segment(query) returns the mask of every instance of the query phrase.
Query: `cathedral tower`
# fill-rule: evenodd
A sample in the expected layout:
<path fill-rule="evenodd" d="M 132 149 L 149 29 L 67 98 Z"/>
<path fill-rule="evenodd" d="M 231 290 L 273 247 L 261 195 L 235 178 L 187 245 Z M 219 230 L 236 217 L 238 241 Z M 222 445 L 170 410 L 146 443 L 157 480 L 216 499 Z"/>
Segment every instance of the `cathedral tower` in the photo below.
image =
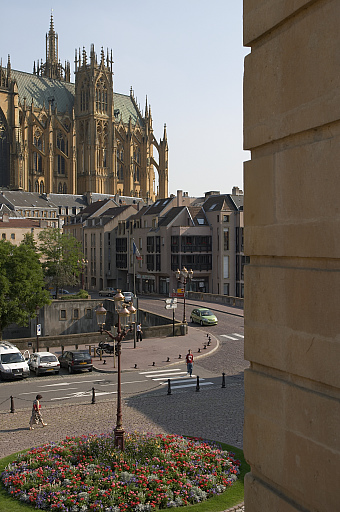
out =
<path fill-rule="evenodd" d="M 85 50 L 75 54 L 75 115 L 77 139 L 76 153 L 77 157 L 77 171 L 78 193 L 85 193 L 89 191 L 108 194 L 115 194 L 113 176 L 113 92 L 112 49 L 110 56 L 107 50 L 106 59 L 102 48 L 101 57 L 99 63 L 92 44 L 89 59 Z"/>

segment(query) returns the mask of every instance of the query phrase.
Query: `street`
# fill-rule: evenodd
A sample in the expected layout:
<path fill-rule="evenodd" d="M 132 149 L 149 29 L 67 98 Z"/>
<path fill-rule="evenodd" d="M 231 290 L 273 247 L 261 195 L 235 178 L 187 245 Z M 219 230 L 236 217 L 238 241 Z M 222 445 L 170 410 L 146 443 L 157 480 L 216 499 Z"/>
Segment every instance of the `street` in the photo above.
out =
<path fill-rule="evenodd" d="M 244 389 L 243 384 L 243 370 L 249 365 L 243 358 L 243 314 L 235 309 L 232 314 L 224 312 L 224 306 L 208 304 L 218 317 L 218 324 L 208 329 L 189 322 L 189 335 L 166 338 L 163 348 L 161 339 L 154 346 L 155 351 L 142 368 L 133 369 L 133 365 L 122 373 L 123 421 L 124 428 L 128 431 L 175 433 L 196 436 L 225 442 L 242 447 Z M 111 372 L 88 372 L 69 375 L 64 369 L 57 375 L 32 376 L 24 381 L 0 382 L 0 418 L 2 442 L 0 457 L 39 443 L 58 441 L 68 435 L 78 435 L 104 432 L 113 428 L 116 422 L 117 374 L 113 372 L 113 357 L 108 356 L 107 367 Z M 42 396 L 43 418 L 49 425 L 45 428 L 36 428 L 32 433 L 27 428 L 33 399 L 39 392 Z M 122 361 L 129 357 L 134 362 L 136 355 L 147 352 L 148 340 L 143 340 L 136 349 L 123 346 Z M 143 298 L 139 307 L 167 314 L 162 300 Z M 187 376 L 184 356 L 190 347 L 195 356 L 193 378 Z M 198 350 L 207 340 L 207 334 L 211 336 L 216 346 L 215 352 L 206 355 L 198 354 Z M 174 356 L 169 364 L 164 363 L 171 344 L 175 344 Z M 176 318 L 182 315 L 182 305 L 178 306 Z M 177 346 L 181 347 L 182 359 L 178 355 Z M 187 304 L 189 314 L 192 307 L 198 304 Z M 157 361 L 156 367 L 151 366 L 153 359 Z M 93 403 L 93 387 L 95 392 L 95 403 Z M 197 376 L 199 376 L 199 387 L 197 390 Z M 170 378 L 170 393 L 167 385 Z M 9 411 L 14 406 L 15 414 Z"/>
<path fill-rule="evenodd" d="M 188 380 L 183 355 L 183 360 L 173 367 L 164 370 L 134 371 L 122 374 L 122 395 L 126 397 L 155 390 L 164 395 L 170 378 L 172 390 L 189 390 L 196 387 L 198 375 L 200 387 L 211 386 L 220 387 L 222 373 L 229 377 L 243 379 L 243 370 L 249 365 L 243 358 L 243 317 L 223 312 L 218 304 L 209 304 L 210 309 L 218 316 L 218 324 L 207 328 L 189 322 L 190 310 L 198 304 L 187 300 L 187 318 L 189 325 L 197 326 L 197 345 L 210 334 L 218 338 L 219 342 L 219 349 L 208 357 L 199 360 L 195 366 L 193 378 Z M 95 400 L 101 400 L 117 393 L 117 377 L 115 373 L 108 373 L 86 372 L 69 375 L 66 369 L 62 368 L 59 375 L 42 375 L 37 377 L 33 374 L 26 380 L 2 382 L 0 386 L 0 411 L 9 410 L 10 399 L 12 395 L 12 408 L 14 403 L 14 408 L 30 408 L 33 398 L 39 393 L 43 395 L 44 402 L 57 403 L 63 401 L 71 403 L 87 403 L 92 401 L 94 392 Z M 139 307 L 167 316 L 172 317 L 172 311 L 164 309 L 164 299 L 142 298 L 139 302 Z M 181 300 L 176 311 L 176 316 L 180 318 L 183 314 L 183 304 Z M 108 358 L 108 369 L 113 370 L 113 358 Z M 188 347 L 195 352 L 196 347 Z"/>

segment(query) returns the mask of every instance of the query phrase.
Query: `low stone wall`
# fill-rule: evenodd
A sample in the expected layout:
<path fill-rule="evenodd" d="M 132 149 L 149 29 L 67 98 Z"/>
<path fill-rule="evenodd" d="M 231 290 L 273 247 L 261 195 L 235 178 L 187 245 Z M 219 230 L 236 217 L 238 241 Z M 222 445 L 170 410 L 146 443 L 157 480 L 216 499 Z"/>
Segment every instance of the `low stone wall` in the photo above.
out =
<path fill-rule="evenodd" d="M 244 299 L 239 297 L 234 297 L 225 295 L 188 291 L 186 296 L 190 299 L 223 304 L 240 308 L 244 308 Z"/>
<path fill-rule="evenodd" d="M 173 336 L 182 336 L 188 333 L 188 326 L 176 321 L 173 327 L 172 320 L 165 317 L 160 317 L 150 312 L 140 310 L 143 334 L 143 339 L 152 338 L 163 338 Z M 53 347 L 71 347 L 76 349 L 81 345 L 98 345 L 103 338 L 99 331 L 86 333 L 61 335 L 57 336 L 39 336 L 39 351 L 45 350 L 49 351 Z M 37 350 L 37 337 L 31 337 L 29 338 L 19 338 L 11 340 L 23 353 L 26 350 Z M 129 340 L 133 338 L 133 333 L 128 333 L 125 339 Z M 159 323 L 157 325 L 148 325 L 151 321 Z M 107 330 L 111 329 L 111 325 L 105 325 Z M 142 321 L 144 317 L 145 322 Z"/>

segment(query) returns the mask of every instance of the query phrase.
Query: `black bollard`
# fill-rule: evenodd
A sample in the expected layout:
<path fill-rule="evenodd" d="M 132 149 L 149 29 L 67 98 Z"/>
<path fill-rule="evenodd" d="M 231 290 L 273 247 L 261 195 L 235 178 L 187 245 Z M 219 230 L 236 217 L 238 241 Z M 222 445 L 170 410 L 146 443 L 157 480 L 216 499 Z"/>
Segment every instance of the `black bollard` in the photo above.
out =
<path fill-rule="evenodd" d="M 167 394 L 170 395 L 171 395 L 171 381 L 172 380 L 168 379 L 168 390 Z"/>
<path fill-rule="evenodd" d="M 137 363 L 135 363 L 134 367 L 136 370 L 137 366 Z"/>
<path fill-rule="evenodd" d="M 167 358 L 167 362 L 170 362 L 170 358 L 168 356 Z"/>
<path fill-rule="evenodd" d="M 207 345 L 205 343 L 203 348 L 206 349 L 207 347 Z"/>
<path fill-rule="evenodd" d="M 96 400 L 95 399 L 95 389 L 93 386 L 92 391 L 92 402 L 90 403 L 95 404 Z"/>
<path fill-rule="evenodd" d="M 182 357 L 182 355 L 180 353 L 178 358 L 181 359 Z"/>
<path fill-rule="evenodd" d="M 200 347 L 199 349 L 198 347 L 198 353 L 202 352 L 201 351 Z"/>
<path fill-rule="evenodd" d="M 200 390 L 199 377 L 200 376 L 197 376 L 196 391 L 197 392 L 201 391 Z"/>
<path fill-rule="evenodd" d="M 14 404 L 14 400 L 13 396 L 10 397 L 11 401 L 11 406 L 10 413 L 14 413 L 15 411 Z"/>
<path fill-rule="evenodd" d="M 222 386 L 220 387 L 225 388 L 226 387 L 225 382 L 225 373 L 222 373 Z"/>
<path fill-rule="evenodd" d="M 152 366 L 155 366 L 155 362 L 154 363 L 153 361 Z"/>

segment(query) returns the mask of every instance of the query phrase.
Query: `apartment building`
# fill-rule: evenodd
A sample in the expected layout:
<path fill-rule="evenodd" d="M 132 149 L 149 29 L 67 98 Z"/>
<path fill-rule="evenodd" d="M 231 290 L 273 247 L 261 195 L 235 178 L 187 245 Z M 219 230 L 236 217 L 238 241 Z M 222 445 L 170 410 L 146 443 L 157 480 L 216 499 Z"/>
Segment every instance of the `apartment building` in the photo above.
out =
<path fill-rule="evenodd" d="M 229 295 L 239 297 L 244 297 L 244 267 L 246 260 L 243 251 L 243 191 L 237 187 L 233 187 L 232 194 L 221 194 L 214 192 L 207 193 L 203 207 L 212 230 L 212 247 L 213 253 L 211 283 L 211 292 L 216 294 Z"/>
<path fill-rule="evenodd" d="M 19 245 L 24 239 L 26 234 L 32 234 L 36 242 L 38 242 L 38 236 L 41 231 L 47 227 L 47 222 L 44 220 L 40 220 L 28 219 L 17 217 L 11 217 L 6 211 L 5 213 L 1 207 L 0 212 L 0 239 L 3 240 L 10 241 L 14 245 Z"/>
<path fill-rule="evenodd" d="M 175 277 L 176 270 L 185 267 L 189 270 L 193 270 L 193 278 L 186 284 L 189 290 L 243 297 L 243 268 L 246 261 L 243 251 L 243 192 L 235 186 L 231 195 L 217 192 L 207 192 L 204 198 L 192 199 L 178 191 L 177 196 L 156 202 L 152 206 L 143 208 L 133 217 L 117 226 L 115 237 L 116 241 L 116 264 L 120 279 L 126 287 L 139 293 L 158 293 L 168 295 L 180 286 Z"/>
<path fill-rule="evenodd" d="M 74 217 L 70 218 L 68 222 L 64 224 L 63 229 L 65 233 L 69 233 L 82 243 L 84 256 L 82 278 L 84 288 L 88 290 L 98 290 L 108 286 L 116 287 L 119 280 L 117 275 L 114 246 L 113 234 L 119 222 L 125 222 L 127 218 L 136 213 L 138 205 L 133 203 L 119 206 L 112 198 L 101 200 L 91 204 Z"/>

